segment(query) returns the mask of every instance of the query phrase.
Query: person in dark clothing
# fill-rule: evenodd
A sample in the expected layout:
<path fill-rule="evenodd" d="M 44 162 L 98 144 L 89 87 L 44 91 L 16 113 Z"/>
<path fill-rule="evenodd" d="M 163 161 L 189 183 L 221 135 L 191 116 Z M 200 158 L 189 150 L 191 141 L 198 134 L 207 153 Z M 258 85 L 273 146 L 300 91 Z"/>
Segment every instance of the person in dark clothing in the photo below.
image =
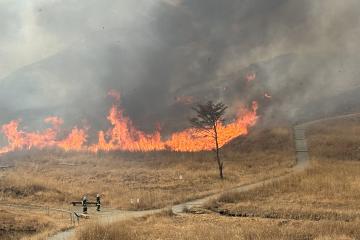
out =
<path fill-rule="evenodd" d="M 96 201 L 97 211 L 100 211 L 101 204 L 100 199 L 100 194 L 97 194 L 96 197 Z"/>
<path fill-rule="evenodd" d="M 87 207 L 88 203 L 87 196 L 85 195 L 82 200 L 83 212 L 85 214 L 87 214 Z"/>

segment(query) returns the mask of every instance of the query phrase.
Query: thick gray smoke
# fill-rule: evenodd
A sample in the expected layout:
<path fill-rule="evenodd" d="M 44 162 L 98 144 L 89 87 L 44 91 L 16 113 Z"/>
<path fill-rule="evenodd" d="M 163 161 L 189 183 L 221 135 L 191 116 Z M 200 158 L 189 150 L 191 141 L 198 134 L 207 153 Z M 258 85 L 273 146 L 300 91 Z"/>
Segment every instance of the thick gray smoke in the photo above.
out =
<path fill-rule="evenodd" d="M 358 48 L 360 11 L 360 2 L 356 0 L 224 0 L 147 0 L 139 1 L 125 0 L 117 1 L 75 0 L 55 1 L 33 0 L 23 6 L 16 6 L 5 0 L 6 4 L 0 4 L 0 14 L 3 20 L 0 25 L 4 32 L 0 39 L 0 53 L 4 53 L 0 75 L 13 71 L 0 81 L 1 123 L 20 117 L 36 126 L 44 115 L 60 115 L 70 125 L 86 120 L 95 128 L 106 128 L 106 116 L 110 101 L 106 96 L 108 89 L 119 89 L 127 113 L 141 129 L 150 130 L 159 121 L 165 129 L 183 128 L 190 107 L 176 102 L 178 97 L 194 96 L 196 100 L 212 99 L 224 101 L 233 106 L 238 100 L 250 105 L 251 100 L 259 100 L 263 107 L 262 114 L 267 118 L 277 115 L 289 118 L 296 118 L 300 108 L 311 102 L 350 88 L 358 84 L 360 52 Z M 252 71 L 257 72 L 258 78 L 249 88 L 243 76 Z M 265 92 L 272 95 L 272 101 L 262 99 Z"/>

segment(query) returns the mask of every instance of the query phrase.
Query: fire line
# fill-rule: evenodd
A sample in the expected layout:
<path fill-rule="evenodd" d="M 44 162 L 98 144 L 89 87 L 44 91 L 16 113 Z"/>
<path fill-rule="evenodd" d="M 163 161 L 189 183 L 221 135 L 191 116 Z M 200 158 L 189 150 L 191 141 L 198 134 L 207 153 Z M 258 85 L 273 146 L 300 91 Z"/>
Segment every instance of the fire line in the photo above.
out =
<path fill-rule="evenodd" d="M 48 117 L 43 121 L 52 126 L 40 132 L 27 132 L 19 129 L 20 121 L 14 120 L 2 126 L 1 131 L 7 139 L 9 145 L 0 148 L 0 154 L 3 154 L 14 151 L 31 149 L 58 148 L 67 151 L 82 151 L 86 152 L 111 151 L 120 151 L 139 152 L 160 151 L 165 150 L 181 152 L 195 152 L 212 150 L 214 146 L 212 136 L 207 136 L 193 128 L 189 128 L 182 131 L 173 133 L 168 140 L 163 140 L 159 130 L 149 134 L 142 131 L 136 128 L 130 118 L 124 115 L 124 111 L 120 106 L 120 95 L 113 90 L 108 93 L 119 103 L 113 105 L 110 110 L 107 119 L 111 124 L 111 128 L 106 131 L 99 131 L 97 143 L 92 145 L 87 144 L 88 138 L 87 129 L 74 127 L 65 139 L 58 140 L 57 136 L 64 121 L 57 117 Z M 248 133 L 248 128 L 256 124 L 258 103 L 253 102 L 251 109 L 243 109 L 232 123 L 226 124 L 219 123 L 219 141 L 220 147 L 237 137 Z"/>

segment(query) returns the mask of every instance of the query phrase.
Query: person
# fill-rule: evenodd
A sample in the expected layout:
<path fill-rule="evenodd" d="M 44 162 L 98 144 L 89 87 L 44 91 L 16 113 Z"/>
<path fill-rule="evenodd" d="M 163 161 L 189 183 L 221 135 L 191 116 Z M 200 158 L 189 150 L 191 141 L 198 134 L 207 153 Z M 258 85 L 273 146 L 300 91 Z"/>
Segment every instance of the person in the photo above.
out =
<path fill-rule="evenodd" d="M 83 212 L 85 214 L 87 214 L 87 205 L 88 203 L 87 196 L 85 195 L 82 200 Z"/>
<path fill-rule="evenodd" d="M 101 204 L 100 199 L 100 194 L 97 194 L 96 197 L 96 201 L 97 211 L 100 211 Z"/>

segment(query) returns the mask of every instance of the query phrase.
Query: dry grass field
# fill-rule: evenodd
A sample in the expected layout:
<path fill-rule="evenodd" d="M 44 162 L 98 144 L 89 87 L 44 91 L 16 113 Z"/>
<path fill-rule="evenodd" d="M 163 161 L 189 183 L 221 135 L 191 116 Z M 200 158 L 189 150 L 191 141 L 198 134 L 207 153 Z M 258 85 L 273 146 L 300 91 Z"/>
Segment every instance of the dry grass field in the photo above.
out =
<path fill-rule="evenodd" d="M 312 159 L 329 160 L 339 160 L 337 161 L 349 160 L 360 161 L 360 118 L 355 118 L 343 120 L 334 120 L 321 123 L 310 126 L 307 131 L 308 137 L 308 142 L 311 153 Z"/>
<path fill-rule="evenodd" d="M 65 228 L 69 227 L 68 218 L 60 214 L 56 214 L 52 213 L 50 217 L 46 212 L 40 211 L 31 211 L 24 209 L 9 208 L 5 208 L 0 206 L 0 239 L 6 240 L 25 239 L 31 239 L 35 240 L 46 239 L 45 237 L 49 234 L 53 233 Z"/>
<path fill-rule="evenodd" d="M 86 193 L 92 200 L 97 193 L 102 193 L 104 207 L 136 210 L 162 207 L 207 195 L 234 186 L 245 184 L 278 175 L 288 172 L 294 162 L 293 147 L 291 139 L 292 131 L 286 128 L 275 128 L 270 130 L 263 130 L 255 129 L 248 137 L 237 139 L 222 149 L 222 155 L 225 160 L 225 180 L 220 180 L 218 175 L 217 168 L 213 153 L 209 152 L 197 153 L 174 153 L 168 152 L 146 153 L 100 153 L 96 155 L 80 153 L 65 153 L 52 150 L 34 151 L 11 154 L 0 158 L 0 165 L 14 165 L 15 167 L 0 171 L 0 202 L 5 203 L 20 203 L 50 206 L 69 209 L 69 201 L 78 200 Z M 34 239 L 43 239 L 48 233 L 64 227 L 63 222 L 69 223 L 69 216 L 63 220 L 53 214 L 43 216 L 48 220 L 49 226 L 33 225 L 36 221 L 25 221 L 23 225 L 16 225 L 22 228 L 36 229 Z M 36 212 L 24 211 L 19 216 L 24 220 L 26 216 L 42 221 L 43 217 Z M 18 239 L 25 234 L 21 232 L 0 230 L 0 234 L 6 234 L 14 239 Z M 6 226 L 6 221 L 0 218 L 0 226 Z M 54 223 L 60 219 L 59 224 Z"/>
<path fill-rule="evenodd" d="M 297 221 L 292 221 L 280 219 L 248 218 L 233 218 L 215 215 L 216 214 L 205 214 L 201 215 L 169 216 L 155 216 L 111 224 L 99 225 L 101 224 L 90 224 L 87 228 L 81 229 L 77 232 L 77 240 L 96 240 L 100 239 L 115 240 L 146 240 L 170 240 L 174 239 L 195 240 L 209 239 L 210 240 L 228 239 L 251 240 L 289 240 L 306 240 L 310 239 L 323 240 L 343 240 L 358 239 L 360 232 L 358 222 L 344 223 L 346 222 L 335 222 L 327 221 L 313 222 L 301 220 Z"/>
<path fill-rule="evenodd" d="M 118 239 L 118 235 L 125 239 L 238 239 L 250 240 L 257 239 L 282 239 L 291 240 L 295 239 L 304 240 L 310 239 L 321 240 L 339 239 L 343 240 L 354 239 L 360 239 L 360 163 L 359 159 L 360 135 L 360 121 L 355 119 L 331 121 L 311 126 L 307 132 L 312 165 L 308 170 L 288 178 L 245 193 L 227 193 L 209 204 L 203 214 L 187 214 L 183 216 L 158 215 L 141 219 L 113 224 L 107 226 L 95 224 L 88 228 L 78 231 L 77 238 L 81 240 L 86 239 L 92 240 L 97 238 L 99 233 L 107 234 L 107 239 Z"/>
<path fill-rule="evenodd" d="M 53 205 L 62 205 L 68 207 L 68 203 L 73 200 L 79 200 L 86 193 L 92 200 L 98 192 L 103 196 L 103 203 L 108 207 L 127 209 L 148 209 L 162 207 L 207 195 L 236 185 L 249 183 L 287 172 L 294 162 L 290 130 L 277 128 L 272 130 L 256 131 L 248 138 L 238 139 L 224 148 L 222 154 L 225 160 L 225 180 L 219 180 L 217 168 L 213 153 L 175 153 L 169 152 L 147 153 L 111 153 L 94 155 L 88 154 L 68 154 L 49 151 L 26 153 L 22 155 L 8 156 L 4 161 L 15 163 L 16 167 L 3 172 L 3 176 L 0 184 L 0 199 L 9 202 L 23 202 L 36 204 L 43 203 Z M 255 143 L 260 141 L 269 148 L 263 151 L 258 151 L 261 146 Z M 270 146 L 267 142 L 274 142 Z"/>

